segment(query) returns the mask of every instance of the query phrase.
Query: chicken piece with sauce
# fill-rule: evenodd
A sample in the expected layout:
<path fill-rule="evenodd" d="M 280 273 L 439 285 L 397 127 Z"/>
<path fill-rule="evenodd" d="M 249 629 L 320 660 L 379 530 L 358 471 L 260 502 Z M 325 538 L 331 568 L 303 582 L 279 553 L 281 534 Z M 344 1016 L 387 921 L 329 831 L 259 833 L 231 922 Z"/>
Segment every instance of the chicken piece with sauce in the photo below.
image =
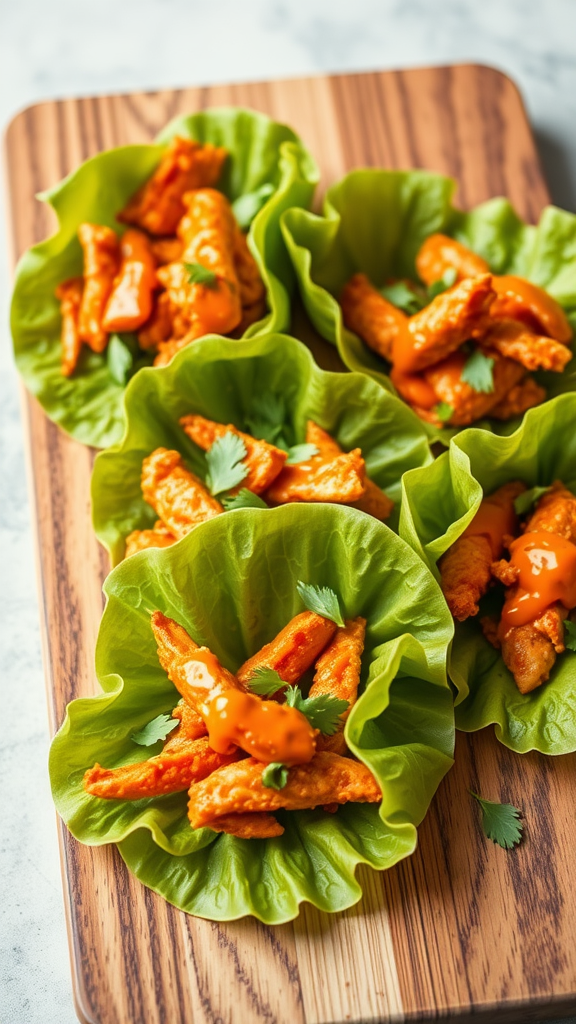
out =
<path fill-rule="evenodd" d="M 472 521 L 461 535 L 439 560 L 438 565 L 441 577 L 441 587 L 453 617 L 461 622 L 479 612 L 478 602 L 487 591 L 491 582 L 491 567 L 493 562 L 501 556 L 507 539 L 514 535 L 517 525 L 517 518 L 514 507 L 514 500 L 526 489 L 523 483 L 514 481 L 503 486 L 483 499 Z"/>
<path fill-rule="evenodd" d="M 501 647 L 503 660 L 512 674 L 521 693 L 528 693 L 546 681 L 559 653 L 565 650 L 563 621 L 571 608 L 576 607 L 576 497 L 559 480 L 540 500 L 525 526 L 523 534 L 509 544 L 510 561 L 495 562 L 492 568 L 494 576 L 508 587 L 495 643 Z"/>
<path fill-rule="evenodd" d="M 122 222 L 140 227 L 153 235 L 173 235 L 185 211 L 184 195 L 192 190 L 213 186 L 219 180 L 227 154 L 226 150 L 208 143 L 204 144 L 185 138 L 176 136 L 169 145 L 153 175 L 132 198 L 117 219 Z"/>

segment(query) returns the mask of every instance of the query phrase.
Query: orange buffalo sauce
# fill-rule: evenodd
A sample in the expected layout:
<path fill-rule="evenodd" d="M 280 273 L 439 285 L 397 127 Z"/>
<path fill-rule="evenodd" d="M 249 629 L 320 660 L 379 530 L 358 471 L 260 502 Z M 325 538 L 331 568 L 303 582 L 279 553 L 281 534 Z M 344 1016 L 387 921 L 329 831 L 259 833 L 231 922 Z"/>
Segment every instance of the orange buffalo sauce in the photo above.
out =
<path fill-rule="evenodd" d="M 516 524 L 516 515 L 512 503 L 503 506 L 494 502 L 488 497 L 483 500 L 474 518 L 464 532 L 462 536 L 485 536 L 490 542 L 494 559 L 499 558 L 503 551 L 505 535 L 514 535 Z"/>
<path fill-rule="evenodd" d="M 109 332 L 129 332 L 141 327 L 149 318 L 152 311 L 153 293 L 157 286 L 156 269 L 156 262 L 148 241 L 143 233 L 134 229 L 128 229 L 120 241 L 122 262 L 105 310 L 102 323 L 105 330 Z"/>
<path fill-rule="evenodd" d="M 502 625 L 505 629 L 523 625 L 538 618 L 552 604 L 559 602 L 568 610 L 576 606 L 576 545 L 557 535 L 546 531 L 528 532 L 510 545 L 511 556 L 510 563 L 519 570 L 518 585 L 505 603 L 502 613 Z"/>
<path fill-rule="evenodd" d="M 421 373 L 410 373 L 400 370 L 395 366 L 391 369 L 390 377 L 392 382 L 401 396 L 412 405 L 428 410 L 437 404 L 439 400 L 436 392 Z"/>
<path fill-rule="evenodd" d="M 182 694 L 199 712 L 204 718 L 208 712 L 211 701 L 222 694 L 241 686 L 230 673 L 222 667 L 214 654 L 207 648 L 198 648 L 186 661 L 179 670 L 178 677 L 178 688 Z"/>
<path fill-rule="evenodd" d="M 255 695 L 238 690 L 231 690 L 211 701 L 205 719 L 209 735 L 209 744 L 218 754 L 230 753 L 234 746 L 239 746 L 256 759 L 266 763 L 279 762 L 288 765 L 302 764 L 310 761 L 315 754 L 317 730 L 312 728 L 304 715 L 295 708 L 261 699 Z"/>

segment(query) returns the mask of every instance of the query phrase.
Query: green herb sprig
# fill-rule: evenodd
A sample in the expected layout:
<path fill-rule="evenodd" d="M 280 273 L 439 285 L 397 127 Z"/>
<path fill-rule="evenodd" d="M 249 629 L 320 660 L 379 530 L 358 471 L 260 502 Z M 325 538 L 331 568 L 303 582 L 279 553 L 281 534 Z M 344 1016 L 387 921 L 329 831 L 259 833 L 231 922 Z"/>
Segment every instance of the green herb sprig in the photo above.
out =
<path fill-rule="evenodd" d="M 469 791 L 471 795 L 480 805 L 482 812 L 482 827 L 486 837 L 505 849 L 511 849 L 520 842 L 522 838 L 523 824 L 519 819 L 521 811 L 513 805 L 494 802 L 482 798 L 474 792 Z"/>

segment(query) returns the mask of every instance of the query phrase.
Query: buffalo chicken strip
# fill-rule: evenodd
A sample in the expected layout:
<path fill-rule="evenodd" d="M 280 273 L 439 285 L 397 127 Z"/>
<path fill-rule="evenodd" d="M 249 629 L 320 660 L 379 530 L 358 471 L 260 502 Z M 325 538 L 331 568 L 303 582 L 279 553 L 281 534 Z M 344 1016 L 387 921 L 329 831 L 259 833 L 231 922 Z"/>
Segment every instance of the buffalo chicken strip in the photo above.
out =
<path fill-rule="evenodd" d="M 234 259 L 234 244 L 236 225 L 230 204 L 223 194 L 214 189 L 199 189 L 184 196 L 186 211 L 178 226 L 178 234 L 184 244 L 182 260 L 159 268 L 157 275 L 159 280 L 167 289 L 172 306 L 178 312 L 175 316 L 176 336 L 173 340 L 160 343 L 155 365 L 165 365 L 178 350 L 197 338 L 208 333 L 227 334 L 239 324 L 242 314 L 240 287 Z M 199 266 L 215 276 L 208 282 L 191 282 L 188 266 Z"/>
<path fill-rule="evenodd" d="M 447 271 L 452 270 L 456 271 L 458 281 L 471 277 L 475 277 L 491 272 L 488 263 L 461 243 L 441 233 L 437 233 L 428 237 L 422 245 L 416 257 L 416 269 L 419 277 L 426 285 L 430 285 L 441 279 Z"/>
<path fill-rule="evenodd" d="M 286 452 L 262 440 L 257 439 L 240 431 L 233 424 L 225 425 L 211 421 L 199 415 L 188 415 L 180 418 L 180 424 L 187 435 L 192 441 L 205 451 L 211 448 L 216 439 L 228 433 L 232 433 L 241 438 L 245 445 L 247 454 L 243 462 L 249 472 L 239 486 L 258 494 L 266 490 L 281 471 L 288 456 Z"/>
<path fill-rule="evenodd" d="M 355 501 L 349 502 L 350 506 L 365 512 L 380 520 L 384 520 L 388 518 L 394 506 L 393 502 L 372 480 L 366 477 L 364 482 L 365 490 L 363 495 Z M 342 453 L 340 445 L 325 431 L 310 419 L 307 424 L 306 442 L 315 445 L 321 455 L 326 456 L 336 455 Z"/>
<path fill-rule="evenodd" d="M 493 387 L 491 392 L 478 392 L 461 377 L 468 357 L 464 352 L 460 351 L 452 354 L 437 364 L 423 371 L 423 376 L 427 384 L 433 389 L 437 402 L 443 402 L 450 406 L 453 411 L 447 423 L 454 426 L 467 426 L 483 416 L 492 414 L 492 409 L 504 400 L 509 393 L 523 378 L 526 372 L 522 366 L 513 360 L 503 358 L 495 352 L 488 353 L 493 360 Z M 529 394 L 535 399 L 545 393 L 539 387 L 537 392 Z M 400 392 L 400 387 L 393 373 L 392 379 Z"/>
<path fill-rule="evenodd" d="M 374 352 L 391 362 L 393 346 L 399 335 L 406 334 L 408 329 L 408 319 L 404 313 L 381 295 L 364 274 L 357 273 L 345 285 L 340 295 L 340 302 L 345 326 L 358 335 Z"/>
<path fill-rule="evenodd" d="M 479 612 L 478 602 L 487 591 L 491 581 L 491 565 L 502 554 L 506 537 L 513 535 L 517 521 L 514 506 L 515 498 L 526 489 L 524 484 L 516 481 L 503 486 L 483 500 L 474 518 L 464 532 L 438 561 L 442 589 L 451 613 L 456 620 L 463 621 Z"/>
<path fill-rule="evenodd" d="M 97 764 L 84 775 L 84 789 L 92 795 L 108 799 L 123 799 L 134 800 L 163 795 L 188 789 L 191 784 L 208 776 L 219 768 L 232 762 L 239 756 L 238 752 L 222 754 L 216 752 L 210 747 L 206 736 L 193 740 L 184 739 L 174 740 L 169 739 L 161 753 L 145 761 L 108 770 Z"/>
<path fill-rule="evenodd" d="M 284 682 L 291 685 L 296 684 L 304 673 L 313 665 L 320 654 L 333 637 L 337 627 L 332 621 L 314 612 L 306 611 L 295 616 L 277 635 L 274 639 L 244 663 L 236 674 L 241 683 L 246 684 L 258 669 L 266 667 L 275 670 Z"/>
<path fill-rule="evenodd" d="M 572 339 L 572 328 L 562 308 L 545 290 L 523 278 L 510 275 L 494 276 L 493 287 L 497 296 L 493 304 L 491 311 L 493 317 L 500 320 L 510 319 L 522 322 L 538 335 L 546 335 L 559 342 L 566 344 Z"/>
<path fill-rule="evenodd" d="M 559 601 L 553 601 L 549 606 L 540 609 L 532 620 L 516 625 L 509 625 L 505 611 L 516 604 L 518 587 L 515 581 L 521 572 L 515 564 L 515 544 L 511 545 L 511 562 L 498 562 L 493 567 L 493 574 L 511 588 L 507 592 L 503 615 L 498 631 L 498 637 L 504 662 L 512 674 L 521 693 L 528 693 L 546 681 L 555 662 L 557 654 L 565 650 L 563 621 L 569 610 Z M 526 525 L 523 540 L 529 542 L 531 534 L 551 534 L 560 539 L 567 551 L 570 579 L 564 579 L 567 591 L 570 587 L 576 601 L 576 549 L 572 553 L 572 547 L 576 545 L 576 497 L 560 483 L 556 482 L 550 491 L 541 498 Z M 540 592 L 545 581 L 537 583 Z"/>
<path fill-rule="evenodd" d="M 251 757 L 214 772 L 209 778 L 190 786 L 188 813 L 193 828 L 205 826 L 225 815 L 242 812 L 272 812 L 279 809 L 296 810 L 336 803 L 357 802 L 381 802 L 381 792 L 371 772 L 361 763 L 324 750 L 316 754 L 312 761 L 291 768 L 288 773 L 288 780 L 283 789 L 277 791 L 262 784 L 262 774 L 266 766 Z"/>
<path fill-rule="evenodd" d="M 143 326 L 152 314 L 154 292 L 158 287 L 156 272 L 156 261 L 147 238 L 143 233 L 134 229 L 128 229 L 120 240 L 121 263 L 102 318 L 102 326 L 108 333 L 121 332 L 132 332 Z"/>
<path fill-rule="evenodd" d="M 158 643 L 160 659 L 170 678 L 187 703 L 203 718 L 207 727 L 210 746 L 219 753 L 226 754 L 234 752 L 238 746 L 261 762 L 290 764 L 303 763 L 311 760 L 315 752 L 317 731 L 313 729 L 305 716 L 296 708 L 273 701 L 267 701 L 247 691 L 243 684 L 219 662 L 215 655 L 206 647 L 191 647 L 191 638 L 187 637 L 181 643 L 182 627 L 174 629 L 159 611 L 152 616 L 152 627 Z M 170 647 L 166 651 L 165 638 L 167 630 Z M 180 648 L 182 653 L 174 653 L 173 647 Z"/>
<path fill-rule="evenodd" d="M 84 285 L 83 278 L 74 278 L 63 282 L 56 288 L 55 295 L 60 302 L 60 309 L 62 321 L 61 332 L 62 354 L 61 363 L 62 375 L 71 376 L 77 365 L 83 343 L 80 337 L 78 323 Z"/>
<path fill-rule="evenodd" d="M 241 813 L 224 815 L 205 824 L 214 831 L 223 833 L 244 839 L 255 839 L 272 838 L 282 835 L 285 830 L 273 815 L 260 812 L 253 813 Z"/>
<path fill-rule="evenodd" d="M 177 537 L 163 524 L 161 520 L 158 520 L 151 529 L 139 530 L 132 531 L 127 537 L 124 557 L 126 558 L 142 550 L 153 548 L 162 548 L 170 546 L 177 541 Z"/>
<path fill-rule="evenodd" d="M 141 188 L 118 216 L 119 221 L 140 227 L 153 235 L 171 235 L 175 233 L 177 226 L 185 211 L 184 195 L 191 190 L 212 186 L 218 181 L 227 155 L 226 150 L 208 143 L 203 144 L 181 137 L 174 137 L 153 175 Z"/>
<path fill-rule="evenodd" d="M 120 260 L 120 254 L 117 236 L 110 228 L 89 223 L 81 223 L 78 229 L 78 237 L 84 253 L 84 287 L 78 317 L 78 331 L 80 339 L 87 344 L 95 352 L 100 353 L 104 351 L 108 342 L 108 334 L 102 323 L 105 308 L 112 291 Z"/>
<path fill-rule="evenodd" d="M 361 658 L 364 647 L 366 620 L 360 617 L 353 620 L 347 620 L 344 627 L 338 627 L 333 638 L 316 663 L 314 679 L 309 692 L 309 698 L 327 694 L 347 701 L 349 706 L 340 716 L 342 724 L 340 730 L 331 736 L 322 735 L 317 738 L 316 750 L 327 750 L 343 755 L 347 750 L 343 730 L 346 720 L 357 697 L 361 667 Z"/>
<path fill-rule="evenodd" d="M 561 373 L 572 357 L 572 352 L 566 345 L 546 336 L 540 336 L 534 333 L 519 321 L 501 320 L 491 326 L 479 343 L 481 348 L 496 351 L 502 356 L 517 361 L 529 371 L 541 369 Z"/>
<path fill-rule="evenodd" d="M 420 311 L 409 318 L 408 323 L 409 338 L 400 335 L 394 344 L 392 356 L 395 368 L 408 372 L 417 372 L 438 363 L 460 347 L 465 341 L 481 337 L 488 327 L 490 308 L 495 297 L 490 273 L 473 278 L 467 278 L 437 296 Z"/>
<path fill-rule="evenodd" d="M 151 506 L 170 532 L 179 540 L 199 523 L 204 522 L 223 512 L 223 506 L 209 492 L 203 483 L 185 467 L 179 452 L 158 448 L 143 461 L 141 483 L 144 500 Z"/>
<path fill-rule="evenodd" d="M 296 464 L 285 466 L 263 495 L 264 499 L 274 505 L 300 501 L 321 502 L 332 502 L 342 504 L 350 504 L 362 498 L 366 490 L 366 478 L 365 463 L 360 449 L 356 448 L 350 452 L 327 456 L 320 453 Z"/>

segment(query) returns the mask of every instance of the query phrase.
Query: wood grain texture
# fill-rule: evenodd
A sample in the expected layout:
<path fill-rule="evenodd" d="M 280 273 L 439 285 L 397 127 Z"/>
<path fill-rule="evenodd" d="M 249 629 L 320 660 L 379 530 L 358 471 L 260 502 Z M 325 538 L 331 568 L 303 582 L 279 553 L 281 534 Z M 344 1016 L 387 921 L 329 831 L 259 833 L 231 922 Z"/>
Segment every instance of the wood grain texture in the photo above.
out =
<path fill-rule="evenodd" d="M 356 908 L 331 917 L 306 906 L 295 923 L 273 929 L 248 919 L 223 925 L 185 916 L 130 877 L 115 849 L 82 847 L 60 826 L 63 869 L 78 1015 L 89 1024 L 323 1024 L 425 1020 L 447 1015 L 453 1020 L 518 1021 L 564 1015 L 576 1010 L 576 950 L 573 909 L 576 785 L 575 758 L 510 754 L 488 731 L 458 738 L 456 767 L 444 780 L 421 831 L 416 855 L 381 876 L 363 869 L 364 898 Z M 322 191 L 354 166 L 425 167 L 453 175 L 458 181 L 458 200 L 465 208 L 498 194 L 508 195 L 522 216 L 534 222 L 548 197 L 524 109 L 515 85 L 497 71 L 475 65 L 247 84 L 50 102 L 26 109 L 13 120 L 6 137 L 14 256 L 53 229 L 50 212 L 32 198 L 94 153 L 114 145 L 147 141 L 174 115 L 220 104 L 249 105 L 293 126 L 315 154 L 322 171 Z M 53 427 L 33 399 L 24 398 L 38 541 L 43 635 L 51 727 L 58 727 L 69 699 L 96 691 L 92 654 L 102 606 L 101 584 L 108 566 L 92 532 L 89 517 L 89 479 L 94 455 Z M 484 840 L 469 789 L 526 808 L 526 842 L 511 854 Z M 315 337 L 299 309 L 293 330 L 309 343 L 321 364 L 337 367 L 336 351 Z"/>

